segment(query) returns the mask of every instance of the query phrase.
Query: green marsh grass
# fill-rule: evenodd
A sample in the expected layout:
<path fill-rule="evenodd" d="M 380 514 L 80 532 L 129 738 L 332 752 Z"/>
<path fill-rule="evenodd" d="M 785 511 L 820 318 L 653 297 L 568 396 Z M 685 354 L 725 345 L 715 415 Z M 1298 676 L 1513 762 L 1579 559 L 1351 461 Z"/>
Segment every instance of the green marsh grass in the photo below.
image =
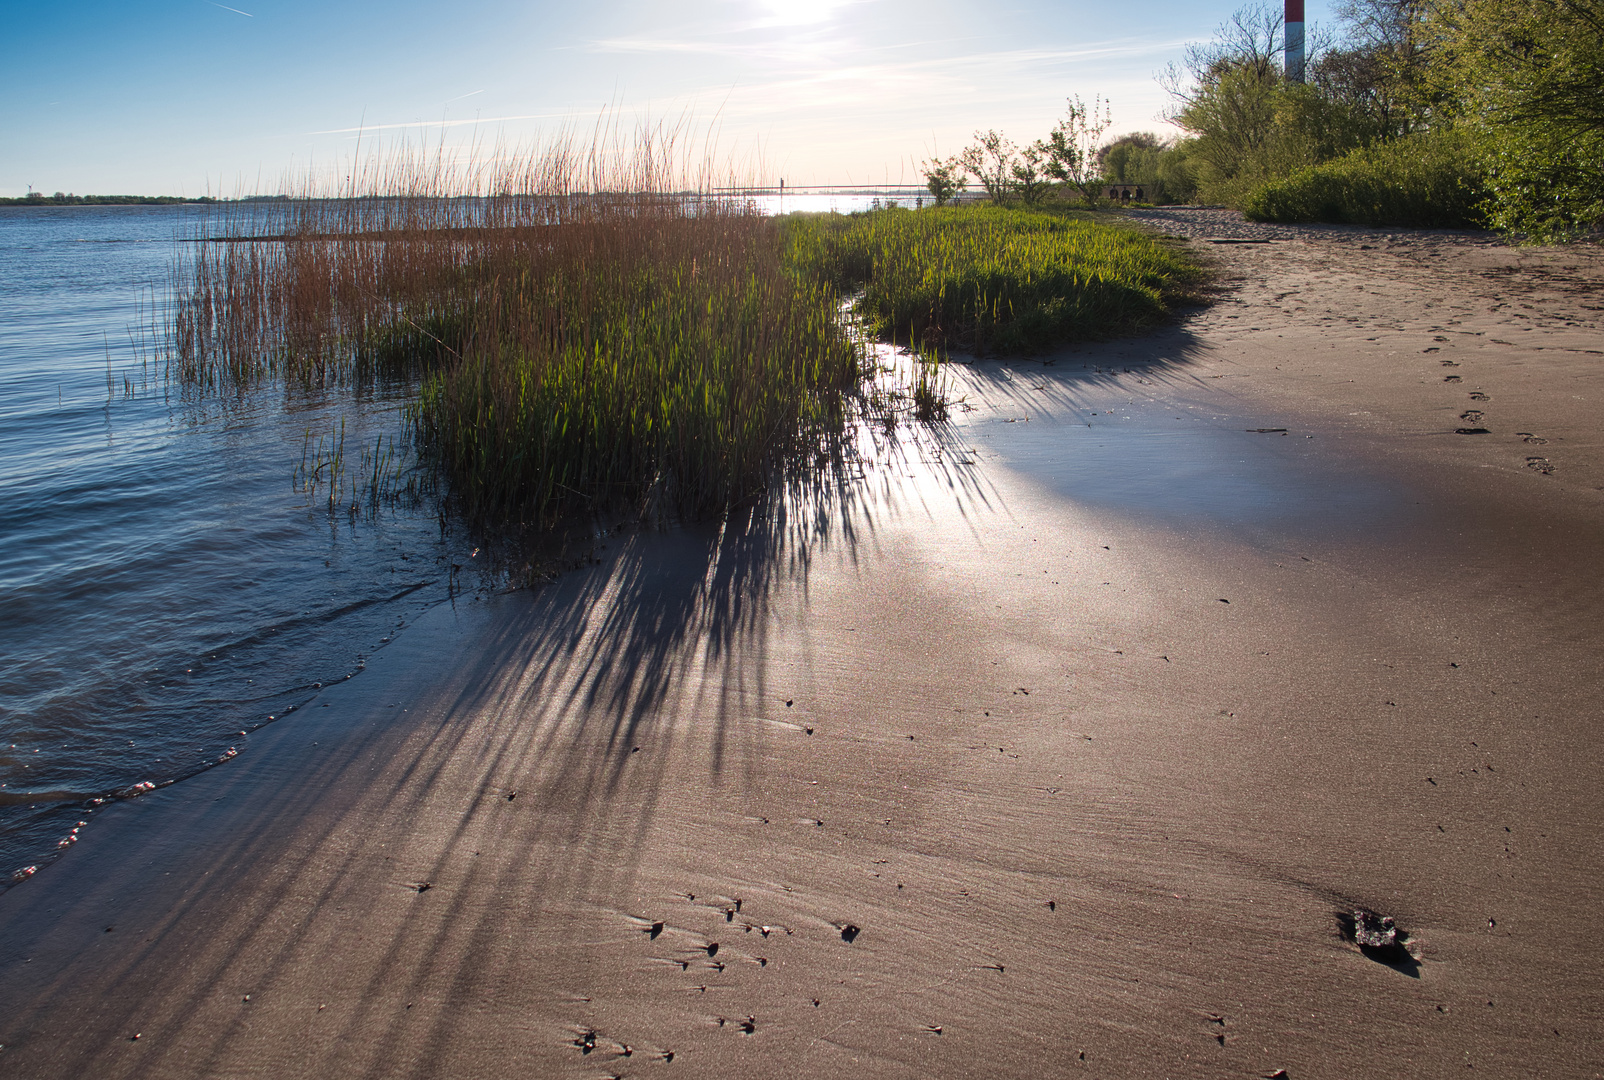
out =
<path fill-rule="evenodd" d="M 949 403 L 946 394 L 945 381 L 939 356 L 915 353 L 914 359 L 915 367 L 911 396 L 913 413 L 916 420 L 927 425 L 938 423 L 947 419 Z"/>
<path fill-rule="evenodd" d="M 798 217 L 787 224 L 791 258 L 803 271 L 829 281 L 840 291 L 860 291 L 854 309 L 881 336 L 896 336 L 921 347 L 940 344 L 983 352 L 1022 352 L 1078 340 L 1105 338 L 1161 320 L 1174 302 L 1194 296 L 1203 270 L 1174 243 L 1146 232 L 1113 226 L 1078 215 L 982 206 L 961 206 L 921 210 L 889 209 L 847 216 Z"/>
<path fill-rule="evenodd" d="M 470 514 L 496 517 L 598 497 L 705 510 L 738 502 L 761 491 L 777 463 L 825 452 L 825 440 L 844 420 L 844 402 L 856 385 L 858 361 L 829 289 L 788 271 L 774 220 L 709 208 L 693 216 L 578 227 L 566 232 L 544 258 L 496 282 L 476 302 L 450 358 L 424 379 L 416 412 L 421 443 L 438 454 Z"/>

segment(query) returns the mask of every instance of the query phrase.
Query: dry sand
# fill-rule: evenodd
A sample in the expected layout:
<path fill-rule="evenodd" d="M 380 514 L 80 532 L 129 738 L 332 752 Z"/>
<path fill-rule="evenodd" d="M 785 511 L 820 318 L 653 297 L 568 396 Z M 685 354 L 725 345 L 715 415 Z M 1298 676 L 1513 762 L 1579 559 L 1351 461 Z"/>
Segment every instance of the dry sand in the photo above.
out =
<path fill-rule="evenodd" d="M 440 608 L 376 655 L 366 673 L 256 736 L 234 763 L 108 811 L 61 860 L 0 899 L 0 1077 L 1018 1076 L 1185 1077 L 1599 1076 L 1604 1073 L 1601 752 L 1603 262 L 1595 251 L 1514 252 L 1473 234 L 1248 228 L 1228 214 L 1151 214 L 1173 231 L 1275 241 L 1215 247 L 1229 292 L 1159 335 L 956 372 L 964 405 L 943 432 L 885 440 L 860 475 L 794 492 L 782 511 L 712 529 L 608 537 L 593 564 L 543 589 Z M 1385 966 L 1341 939 L 1337 915 L 1359 905 L 1397 918 L 1419 960 Z"/>

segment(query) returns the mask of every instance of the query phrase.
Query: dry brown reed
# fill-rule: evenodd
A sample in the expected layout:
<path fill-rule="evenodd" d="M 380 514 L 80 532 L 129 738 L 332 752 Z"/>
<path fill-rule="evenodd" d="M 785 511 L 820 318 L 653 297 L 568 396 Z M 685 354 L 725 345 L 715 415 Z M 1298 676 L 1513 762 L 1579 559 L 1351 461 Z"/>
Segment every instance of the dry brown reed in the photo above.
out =
<path fill-rule="evenodd" d="M 570 130 L 534 152 L 459 156 L 406 148 L 370 156 L 334 184 L 303 180 L 286 199 L 227 204 L 176 271 L 168 375 L 187 387 L 229 392 L 272 384 L 317 389 L 401 379 L 416 385 L 415 430 L 423 454 L 449 479 L 452 495 L 475 518 L 527 522 L 598 503 L 633 500 L 703 509 L 725 505 L 759 491 L 777 463 L 811 448 L 841 420 L 841 396 L 855 384 L 856 361 L 828 288 L 791 272 L 783 256 L 781 231 L 749 205 L 711 197 L 716 177 L 708 153 L 687 167 L 687 124 L 646 128 L 627 137 L 601 126 L 586 141 Z"/>

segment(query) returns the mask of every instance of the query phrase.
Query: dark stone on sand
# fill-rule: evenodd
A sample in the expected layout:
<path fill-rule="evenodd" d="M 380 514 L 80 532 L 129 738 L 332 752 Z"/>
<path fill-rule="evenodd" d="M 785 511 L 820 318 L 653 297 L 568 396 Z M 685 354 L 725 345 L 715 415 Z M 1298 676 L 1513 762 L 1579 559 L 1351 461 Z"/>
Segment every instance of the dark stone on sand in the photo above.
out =
<path fill-rule="evenodd" d="M 1358 946 L 1362 954 L 1372 960 L 1418 978 L 1419 962 L 1406 946 L 1410 934 L 1395 924 L 1394 918 L 1361 908 L 1340 912 L 1336 916 L 1344 939 Z"/>

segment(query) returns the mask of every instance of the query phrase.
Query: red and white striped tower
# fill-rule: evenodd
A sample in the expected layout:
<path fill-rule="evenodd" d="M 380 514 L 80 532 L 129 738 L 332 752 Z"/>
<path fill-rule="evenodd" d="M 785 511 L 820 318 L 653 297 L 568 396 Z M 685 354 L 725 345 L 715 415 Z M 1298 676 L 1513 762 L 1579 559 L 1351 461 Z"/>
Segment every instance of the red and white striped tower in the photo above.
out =
<path fill-rule="evenodd" d="M 1305 82 L 1305 29 L 1303 0 L 1285 0 L 1284 29 L 1285 33 L 1284 54 L 1284 76 L 1291 82 L 1301 83 Z"/>

